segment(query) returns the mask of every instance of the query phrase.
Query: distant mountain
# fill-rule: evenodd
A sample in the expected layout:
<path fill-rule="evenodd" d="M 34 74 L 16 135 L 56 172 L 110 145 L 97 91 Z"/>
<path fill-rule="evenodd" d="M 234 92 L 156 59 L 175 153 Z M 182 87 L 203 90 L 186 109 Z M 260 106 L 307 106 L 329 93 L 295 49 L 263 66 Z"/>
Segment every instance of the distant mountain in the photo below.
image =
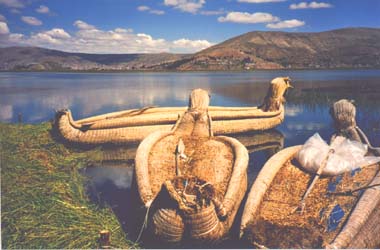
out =
<path fill-rule="evenodd" d="M 175 68 L 179 70 L 231 70 L 254 69 L 311 68 L 349 68 L 380 67 L 380 29 L 366 28 L 350 28 L 317 33 L 297 33 L 275 32 L 250 32 L 228 40 L 224 42 L 206 49 L 196 54 L 191 59 L 186 59 L 181 63 L 176 62 Z"/>
<path fill-rule="evenodd" d="M 47 49 L 31 47 L 18 47 L 0 48 L 0 70 L 96 70 L 119 70 L 123 71 L 134 70 L 178 70 L 182 71 L 195 70 L 242 70 L 265 69 L 283 69 L 287 68 L 298 69 L 341 68 L 380 68 L 380 29 L 370 28 L 348 28 L 324 32 L 311 33 L 266 32 L 258 31 L 247 33 L 206 49 L 194 54 L 172 54 L 168 53 L 152 54 L 96 54 L 70 53 Z"/>
<path fill-rule="evenodd" d="M 59 70 L 57 71 L 71 70 L 75 71 L 92 70 L 98 71 L 105 70 L 118 70 L 122 71 L 133 70 L 156 70 L 165 69 L 168 64 L 172 64 L 176 61 L 183 59 L 187 55 L 165 53 L 153 54 L 97 54 L 71 53 L 54 50 L 35 47 L 10 47 L 6 48 L 0 48 L 0 70 L 15 71 L 50 71 Z"/>

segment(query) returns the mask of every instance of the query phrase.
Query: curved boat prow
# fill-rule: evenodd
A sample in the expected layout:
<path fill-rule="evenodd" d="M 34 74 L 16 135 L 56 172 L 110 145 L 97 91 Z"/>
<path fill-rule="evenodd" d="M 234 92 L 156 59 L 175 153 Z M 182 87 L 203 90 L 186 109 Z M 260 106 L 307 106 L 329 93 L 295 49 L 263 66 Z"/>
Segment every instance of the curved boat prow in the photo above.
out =
<path fill-rule="evenodd" d="M 169 131 L 172 127 L 172 125 L 163 125 L 158 127 L 154 125 L 146 126 L 136 126 L 116 128 L 104 129 L 89 129 L 85 126 L 79 124 L 73 120 L 72 115 L 70 110 L 62 110 L 57 112 L 55 123 L 55 126 L 58 132 L 63 139 L 70 143 L 77 144 L 91 145 L 114 144 L 119 145 L 127 143 L 133 143 L 140 142 L 144 138 L 151 133 L 155 131 L 159 131 L 163 130 Z"/>

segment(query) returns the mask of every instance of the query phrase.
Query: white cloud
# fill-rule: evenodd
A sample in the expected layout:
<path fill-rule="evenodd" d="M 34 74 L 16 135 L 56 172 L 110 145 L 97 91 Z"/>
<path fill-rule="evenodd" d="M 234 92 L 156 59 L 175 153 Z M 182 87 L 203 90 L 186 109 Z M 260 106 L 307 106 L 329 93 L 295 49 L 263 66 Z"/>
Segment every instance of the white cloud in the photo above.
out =
<path fill-rule="evenodd" d="M 7 37 L 7 41 L 9 44 L 7 45 L 16 45 L 20 44 L 20 43 L 24 37 L 24 35 L 22 34 L 16 33 L 12 33 Z"/>
<path fill-rule="evenodd" d="M 9 29 L 7 25 L 7 23 L 0 21 L 0 35 L 5 35 L 9 33 Z"/>
<path fill-rule="evenodd" d="M 138 5 L 137 10 L 144 12 L 148 12 L 152 14 L 161 15 L 165 14 L 165 12 L 161 10 L 158 10 L 152 9 L 148 6 L 142 5 L 143 6 L 139 6 Z"/>
<path fill-rule="evenodd" d="M 42 21 L 41 21 L 38 19 L 34 17 L 30 16 L 22 16 L 21 18 L 23 22 L 24 22 L 30 25 L 37 26 L 42 25 Z"/>
<path fill-rule="evenodd" d="M 58 39 L 53 37 L 46 33 L 42 32 L 43 33 L 38 33 L 31 36 L 29 42 L 32 44 L 39 44 L 39 46 L 43 47 L 49 45 L 54 45 L 61 44 L 61 41 Z"/>
<path fill-rule="evenodd" d="M 55 28 L 46 32 L 45 33 L 50 36 L 54 38 L 63 39 L 67 39 L 71 37 L 65 30 L 59 28 Z"/>
<path fill-rule="evenodd" d="M 206 2 L 205 0 L 164 0 L 164 4 L 167 6 L 171 6 L 184 12 L 188 12 L 193 14 L 197 13 L 199 9 L 201 9 Z"/>
<path fill-rule="evenodd" d="M 268 13 L 256 12 L 257 13 L 237 12 L 230 12 L 224 17 L 219 17 L 218 20 L 220 22 L 224 22 L 245 23 L 263 23 L 274 22 L 279 21 L 279 18 Z"/>
<path fill-rule="evenodd" d="M 36 12 L 43 14 L 48 14 L 50 11 L 48 7 L 44 5 L 40 5 L 39 8 L 36 9 Z"/>
<path fill-rule="evenodd" d="M 57 28 L 32 34 L 28 36 L 20 34 L 12 33 L 0 36 L 0 43 L 9 46 L 21 45 L 28 46 L 36 46 L 72 52 L 97 53 L 159 53 L 164 52 L 187 53 L 192 53 L 213 45 L 212 43 L 206 40 L 192 40 L 183 38 L 178 40 L 170 41 L 160 38 L 155 38 L 148 34 L 142 33 L 136 33 L 131 29 L 118 28 L 111 30 L 102 30 L 81 20 L 77 20 L 73 25 L 78 28 L 76 32 L 70 34 L 63 29 Z"/>
<path fill-rule="evenodd" d="M 331 4 L 322 2 L 314 2 L 314 1 L 310 3 L 305 2 L 301 2 L 297 4 L 292 4 L 288 7 L 293 10 L 298 9 L 310 9 L 325 8 L 329 8 L 334 7 Z"/>
<path fill-rule="evenodd" d="M 6 18 L 2 15 L 0 13 L 0 21 L 6 21 Z"/>
<path fill-rule="evenodd" d="M 254 3 L 262 3 L 277 2 L 283 2 L 287 0 L 238 0 L 238 2 Z"/>
<path fill-rule="evenodd" d="M 132 33 L 133 31 L 133 29 L 126 29 L 120 28 L 116 28 L 114 31 L 118 33 Z"/>
<path fill-rule="evenodd" d="M 91 30 L 95 29 L 95 26 L 87 24 L 86 22 L 79 20 L 78 20 L 74 22 L 74 27 L 75 25 L 78 29 L 83 30 Z"/>
<path fill-rule="evenodd" d="M 0 5 L 4 5 L 11 8 L 21 8 L 25 7 L 24 3 L 22 1 L 18 0 L 0 0 Z"/>
<path fill-rule="evenodd" d="M 166 13 L 165 12 L 161 10 L 150 10 L 149 13 L 158 15 L 162 15 Z"/>
<path fill-rule="evenodd" d="M 212 15 L 220 15 L 225 14 L 226 11 L 222 9 L 218 10 L 215 10 L 201 11 L 200 12 L 201 15 L 211 16 Z"/>
<path fill-rule="evenodd" d="M 174 52 L 177 48 L 180 49 L 183 53 L 184 49 L 183 51 L 184 47 L 188 52 L 199 51 L 209 47 L 213 45 L 213 44 L 206 40 L 192 40 L 183 38 L 181 39 L 180 39 L 173 41 L 173 50 Z"/>
<path fill-rule="evenodd" d="M 306 22 L 295 19 L 291 19 L 293 20 L 287 20 L 276 23 L 271 23 L 266 25 L 267 28 L 275 29 L 292 28 L 299 27 L 305 25 L 305 23 Z"/>
<path fill-rule="evenodd" d="M 137 10 L 142 11 L 146 11 L 150 10 L 150 7 L 146 6 L 138 6 Z"/>

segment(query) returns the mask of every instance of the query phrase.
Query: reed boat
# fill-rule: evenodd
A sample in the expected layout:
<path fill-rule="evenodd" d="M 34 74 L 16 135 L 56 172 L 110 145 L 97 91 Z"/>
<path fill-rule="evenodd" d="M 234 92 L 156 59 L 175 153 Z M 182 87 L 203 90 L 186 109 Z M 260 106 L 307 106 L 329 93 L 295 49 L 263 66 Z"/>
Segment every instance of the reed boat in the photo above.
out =
<path fill-rule="evenodd" d="M 380 248 L 380 164 L 374 164 L 334 176 L 320 175 L 324 172 L 311 173 L 306 171 L 297 160 L 296 156 L 303 146 L 294 146 L 285 149 L 272 156 L 262 168 L 249 193 L 242 217 L 240 234 L 255 247 L 282 248 Z M 345 99 L 335 103 L 331 111 L 337 130 L 332 139 L 343 135 L 348 139 L 362 141 L 358 133 L 355 118 L 356 111 L 354 106 Z M 298 211 L 300 204 L 304 204 L 304 211 Z M 377 154 L 374 147 L 370 154 Z"/>
<path fill-rule="evenodd" d="M 303 171 L 298 162 L 294 158 L 302 146 L 293 146 L 285 149 L 271 157 L 260 172 L 249 193 L 241 221 L 241 235 L 256 247 L 281 248 L 320 248 L 324 247 L 343 248 L 375 248 L 380 246 L 380 187 L 366 189 L 362 195 L 345 193 L 348 190 L 353 190 L 361 186 L 372 186 L 380 184 L 379 164 L 375 164 L 357 172 L 350 172 L 338 176 L 321 178 L 307 198 L 305 212 L 301 214 L 295 211 L 313 175 Z"/>
<path fill-rule="evenodd" d="M 140 199 L 148 210 L 148 228 L 153 237 L 163 242 L 172 244 L 185 242 L 214 243 L 223 240 L 231 227 L 238 209 L 247 189 L 247 177 L 248 153 L 245 147 L 236 139 L 224 136 L 214 136 L 212 130 L 213 123 L 207 110 L 209 99 L 208 92 L 198 89 L 191 92 L 189 109 L 181 117 L 171 131 L 156 131 L 145 138 L 138 147 L 135 160 L 135 174 L 137 187 Z"/>
<path fill-rule="evenodd" d="M 179 115 L 186 111 L 187 107 L 144 107 L 146 108 L 128 110 L 91 117 L 75 121 L 72 116 L 70 110 L 59 110 L 56 115 L 55 124 L 59 134 L 66 140 L 73 143 L 88 144 L 118 144 L 139 142 L 152 132 L 159 130 L 164 130 L 169 131 L 178 119 Z M 213 119 L 213 132 L 217 135 L 230 134 L 251 131 L 271 129 L 281 124 L 284 119 L 284 95 L 286 91 L 291 86 L 289 77 L 279 77 L 272 80 L 266 96 L 262 105 L 258 107 L 226 107 L 210 106 L 207 111 Z"/>

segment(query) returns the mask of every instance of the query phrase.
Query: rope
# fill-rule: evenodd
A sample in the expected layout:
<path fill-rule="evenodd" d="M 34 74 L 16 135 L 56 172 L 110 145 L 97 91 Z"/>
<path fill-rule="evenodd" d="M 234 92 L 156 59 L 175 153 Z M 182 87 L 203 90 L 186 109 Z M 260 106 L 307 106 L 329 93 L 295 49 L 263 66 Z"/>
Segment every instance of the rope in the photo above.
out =
<path fill-rule="evenodd" d="M 337 192 L 327 192 L 328 195 L 333 195 L 346 196 L 353 195 L 353 193 L 363 190 L 375 187 L 380 186 L 380 184 L 372 184 L 374 185 L 369 185 L 361 187 L 358 188 L 345 191 Z"/>
<path fill-rule="evenodd" d="M 365 133 L 361 130 L 359 126 L 356 126 L 355 128 L 363 139 L 368 146 L 368 147 L 375 155 L 380 156 L 380 147 L 376 147 L 378 148 L 372 146 L 368 139 L 368 138 Z"/>
<path fill-rule="evenodd" d="M 126 116 L 128 117 L 129 116 L 135 116 L 140 114 L 144 112 L 149 109 L 155 108 L 158 106 L 146 106 L 148 107 L 144 107 L 139 109 L 135 109 L 121 113 L 121 114 L 116 115 L 112 117 L 113 116 L 109 117 L 106 117 L 106 119 L 111 119 L 118 118 Z"/>
<path fill-rule="evenodd" d="M 147 208 L 147 212 L 146 212 L 143 224 L 141 228 L 138 236 L 135 242 L 135 243 L 139 242 L 140 239 L 144 230 L 147 226 L 148 220 L 148 216 L 151 205 L 151 203 Z"/>

